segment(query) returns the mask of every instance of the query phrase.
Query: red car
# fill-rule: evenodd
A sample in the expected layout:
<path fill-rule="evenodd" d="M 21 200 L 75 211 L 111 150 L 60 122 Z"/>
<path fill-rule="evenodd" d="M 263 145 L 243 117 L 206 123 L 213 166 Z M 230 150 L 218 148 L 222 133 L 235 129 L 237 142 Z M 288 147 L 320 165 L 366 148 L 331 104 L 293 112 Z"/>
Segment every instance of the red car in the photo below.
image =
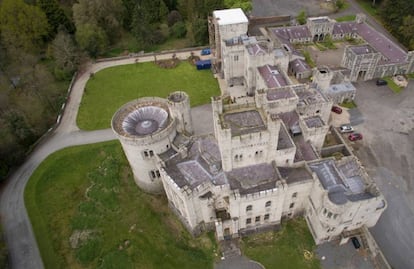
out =
<path fill-rule="evenodd" d="M 342 109 L 340 107 L 336 106 L 332 106 L 332 107 L 331 111 L 337 113 L 337 114 L 341 114 L 342 113 Z"/>
<path fill-rule="evenodd" d="M 358 133 L 353 133 L 349 135 L 348 138 L 350 141 L 362 140 L 363 137 L 362 134 Z"/>

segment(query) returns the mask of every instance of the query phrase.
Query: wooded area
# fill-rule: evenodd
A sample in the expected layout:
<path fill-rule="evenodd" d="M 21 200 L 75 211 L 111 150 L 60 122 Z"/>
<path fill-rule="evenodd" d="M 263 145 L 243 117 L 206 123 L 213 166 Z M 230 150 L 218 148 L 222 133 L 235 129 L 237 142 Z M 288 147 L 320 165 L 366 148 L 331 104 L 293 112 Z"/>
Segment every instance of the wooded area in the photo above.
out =
<path fill-rule="evenodd" d="M 20 164 L 33 145 L 48 129 L 54 125 L 62 104 L 65 100 L 67 88 L 74 73 L 89 59 L 106 55 L 110 49 L 123 53 L 155 50 L 156 46 L 168 40 L 185 39 L 190 46 L 204 45 L 208 44 L 207 17 L 213 10 L 228 7 L 242 7 L 247 11 L 251 9 L 251 0 L 74 0 L 0 0 L 0 181 L 6 178 L 11 168 Z M 124 47 L 116 47 L 123 39 L 133 43 L 133 50 L 125 51 Z"/>

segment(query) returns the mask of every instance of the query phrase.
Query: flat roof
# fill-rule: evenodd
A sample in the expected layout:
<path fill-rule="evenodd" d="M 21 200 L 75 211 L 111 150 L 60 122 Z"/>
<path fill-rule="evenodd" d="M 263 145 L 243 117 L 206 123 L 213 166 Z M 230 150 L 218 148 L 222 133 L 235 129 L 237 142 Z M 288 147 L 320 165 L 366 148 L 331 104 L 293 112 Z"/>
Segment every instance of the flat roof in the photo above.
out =
<path fill-rule="evenodd" d="M 248 23 L 248 19 L 244 13 L 241 8 L 234 8 L 236 9 L 231 9 L 219 10 L 213 11 L 213 15 L 217 20 L 219 25 L 226 25 L 242 23 Z"/>
<path fill-rule="evenodd" d="M 376 53 L 376 50 L 371 47 L 370 45 L 366 44 L 364 45 L 359 45 L 351 46 L 350 48 L 355 54 L 360 55 L 374 53 Z"/>
<path fill-rule="evenodd" d="M 295 167 L 297 168 L 291 167 L 278 167 L 279 172 L 282 178 L 285 179 L 289 186 L 289 184 L 291 184 L 309 180 L 313 179 L 312 178 L 312 176 L 310 172 L 304 166 L 302 167 Z"/>
<path fill-rule="evenodd" d="M 327 90 L 329 94 L 333 94 L 349 92 L 355 92 L 356 90 L 356 89 L 351 82 L 344 82 L 346 83 L 336 84 L 330 85 L 328 89 Z"/>
<path fill-rule="evenodd" d="M 276 187 L 276 182 L 279 178 L 272 164 L 263 163 L 261 164 L 253 165 L 234 169 L 230 172 L 226 172 L 226 175 L 229 181 L 231 189 L 238 189 L 241 194 L 255 193 L 260 191 L 272 189 Z"/>
<path fill-rule="evenodd" d="M 265 124 L 259 111 L 255 110 L 244 111 L 231 113 L 225 113 L 223 116 L 223 120 L 226 125 L 230 127 L 232 136 L 236 136 L 251 133 L 263 131 L 267 129 Z"/>
<path fill-rule="evenodd" d="M 280 89 L 269 89 L 267 92 L 267 100 L 271 101 L 275 100 L 291 98 L 295 97 L 295 95 L 293 91 L 289 88 L 282 88 Z"/>
<path fill-rule="evenodd" d="M 308 128 L 317 128 L 321 127 L 325 125 L 321 118 L 318 116 L 313 116 L 311 117 L 305 118 L 304 120 Z"/>

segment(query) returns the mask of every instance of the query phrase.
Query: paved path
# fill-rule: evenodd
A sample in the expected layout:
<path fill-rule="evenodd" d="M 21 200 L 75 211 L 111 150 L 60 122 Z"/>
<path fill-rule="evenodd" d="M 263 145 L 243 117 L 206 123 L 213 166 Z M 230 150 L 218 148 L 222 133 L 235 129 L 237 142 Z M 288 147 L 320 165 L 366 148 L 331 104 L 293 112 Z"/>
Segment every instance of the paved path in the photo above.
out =
<path fill-rule="evenodd" d="M 5 239 L 8 247 L 11 268 L 16 269 L 25 269 L 32 268 L 39 269 L 44 268 L 31 225 L 27 213 L 24 202 L 24 189 L 27 182 L 34 171 L 43 160 L 52 153 L 63 148 L 76 145 L 81 145 L 106 141 L 115 139 L 114 135 L 110 129 L 86 132 L 79 129 L 76 124 L 76 119 L 84 88 L 90 76 L 90 74 L 111 66 L 130 64 L 135 63 L 136 57 L 125 59 L 101 62 L 88 66 L 84 72 L 78 76 L 73 85 L 69 100 L 67 104 L 59 125 L 47 138 L 42 141 L 28 157 L 24 164 L 10 176 L 3 186 L 0 195 L 0 213 L 3 226 Z M 193 117 L 198 119 L 194 123 L 199 135 L 205 132 L 211 132 L 212 128 L 212 120 L 207 117 L 200 117 L 200 115 L 206 115 L 211 109 L 211 105 L 205 105 L 192 109 Z M 139 62 L 146 62 L 154 60 L 154 55 L 148 56 L 144 55 L 139 57 Z M 185 59 L 190 55 L 191 51 L 184 52 L 176 52 L 176 56 L 181 59 Z M 163 55 L 158 55 L 157 59 L 164 59 L 173 57 L 171 52 Z M 193 52 L 199 53 L 198 49 Z"/>

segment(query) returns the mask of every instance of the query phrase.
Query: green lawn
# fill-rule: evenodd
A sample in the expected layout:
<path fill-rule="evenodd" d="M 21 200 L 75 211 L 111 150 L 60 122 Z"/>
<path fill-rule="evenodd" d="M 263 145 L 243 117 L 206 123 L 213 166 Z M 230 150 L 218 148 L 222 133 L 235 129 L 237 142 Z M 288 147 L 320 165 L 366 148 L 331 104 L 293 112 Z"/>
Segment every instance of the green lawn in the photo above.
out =
<path fill-rule="evenodd" d="M 192 106 L 210 103 L 210 97 L 220 94 L 218 83 L 210 70 L 197 71 L 195 67 L 186 62 L 181 62 L 177 68 L 169 69 L 161 69 L 152 62 L 148 62 L 107 68 L 95 74 L 93 78 L 88 81 L 79 110 L 77 121 L 78 126 L 82 129 L 91 130 L 101 129 L 110 127 L 110 121 L 114 113 L 124 104 L 135 99 L 146 96 L 152 96 L 167 97 L 169 93 L 178 90 L 186 91 L 190 96 Z"/>
<path fill-rule="evenodd" d="M 96 144 L 65 149 L 53 154 L 39 166 L 29 181 L 25 191 L 25 202 L 33 227 L 44 263 L 46 268 L 143 268 L 147 269 L 166 268 L 212 268 L 216 246 L 213 233 L 194 239 L 190 236 L 168 208 L 166 198 L 145 194 L 135 185 L 132 174 L 118 142 L 112 142 Z M 76 242 L 75 235 L 79 236 Z"/>
<path fill-rule="evenodd" d="M 384 77 L 386 78 L 382 78 L 387 81 L 387 85 L 394 93 L 398 93 L 402 91 L 402 87 L 398 86 L 393 80 L 391 77 Z"/>
<path fill-rule="evenodd" d="M 341 107 L 345 107 L 349 109 L 356 108 L 357 106 L 355 102 L 353 101 L 347 101 L 349 102 L 344 102 L 340 104 Z"/>
<path fill-rule="evenodd" d="M 354 21 L 356 17 L 356 15 L 347 15 L 334 19 L 338 22 L 341 22 Z"/>
<path fill-rule="evenodd" d="M 315 246 L 313 239 L 303 218 L 298 219 L 291 220 L 282 225 L 282 229 L 277 232 L 269 232 L 251 236 L 244 238 L 242 242 L 242 250 L 245 255 L 252 259 L 261 263 L 266 268 L 272 268 L 295 269 L 299 268 L 304 269 L 320 269 L 320 263 L 314 252 Z"/>

